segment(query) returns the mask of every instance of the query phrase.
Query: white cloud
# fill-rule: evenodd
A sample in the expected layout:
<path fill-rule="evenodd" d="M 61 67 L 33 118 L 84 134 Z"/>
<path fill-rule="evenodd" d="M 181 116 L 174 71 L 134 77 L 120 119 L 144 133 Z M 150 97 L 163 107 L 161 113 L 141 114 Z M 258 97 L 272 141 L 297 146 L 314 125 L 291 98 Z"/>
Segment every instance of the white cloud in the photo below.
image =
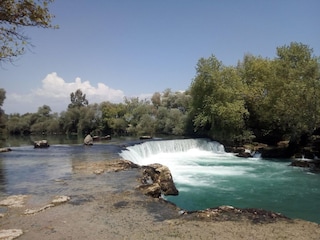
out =
<path fill-rule="evenodd" d="M 70 101 L 70 93 L 79 89 L 83 92 L 90 103 L 99 103 L 104 101 L 108 101 L 118 103 L 123 101 L 125 95 L 123 91 L 113 89 L 102 83 L 98 83 L 96 87 L 91 85 L 89 81 L 82 82 L 80 78 L 76 78 L 74 82 L 67 82 L 62 78 L 57 75 L 58 74 L 54 72 L 47 75 L 42 81 L 42 86 L 36 90 L 32 90 L 30 94 L 21 95 L 14 93 L 7 93 L 7 97 L 4 103 L 3 109 L 4 109 L 6 113 L 17 113 L 36 112 L 39 107 L 45 105 L 50 106 L 53 112 L 60 112 L 66 109 Z"/>

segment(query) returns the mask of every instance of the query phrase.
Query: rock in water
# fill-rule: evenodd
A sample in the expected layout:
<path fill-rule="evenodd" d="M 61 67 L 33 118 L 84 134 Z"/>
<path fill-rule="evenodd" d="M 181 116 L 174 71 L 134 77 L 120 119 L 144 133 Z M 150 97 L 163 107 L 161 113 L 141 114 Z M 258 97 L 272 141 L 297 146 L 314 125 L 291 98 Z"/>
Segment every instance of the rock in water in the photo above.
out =
<path fill-rule="evenodd" d="M 42 140 L 38 141 L 35 141 L 34 144 L 34 148 L 48 148 L 49 146 L 48 141 L 46 140 Z"/>
<path fill-rule="evenodd" d="M 0 152 L 9 152 L 13 150 L 10 148 L 0 148 Z"/>
<path fill-rule="evenodd" d="M 93 139 L 89 133 L 84 139 L 84 144 L 87 145 L 93 145 Z"/>
<path fill-rule="evenodd" d="M 143 175 L 141 181 L 143 184 L 138 187 L 145 195 L 148 195 L 157 198 L 161 196 L 161 194 L 166 195 L 178 195 L 179 193 L 174 184 L 171 173 L 168 167 L 165 166 L 160 164 L 152 164 L 147 166 L 143 166 Z"/>

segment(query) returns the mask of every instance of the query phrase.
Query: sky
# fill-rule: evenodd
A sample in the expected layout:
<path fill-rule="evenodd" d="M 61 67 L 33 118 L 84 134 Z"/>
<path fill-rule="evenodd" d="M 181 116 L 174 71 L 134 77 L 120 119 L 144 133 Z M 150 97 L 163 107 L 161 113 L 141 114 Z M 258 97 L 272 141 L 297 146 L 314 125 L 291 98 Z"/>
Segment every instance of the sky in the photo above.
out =
<path fill-rule="evenodd" d="M 6 114 L 36 112 L 40 106 L 47 105 L 55 112 L 59 113 L 66 110 L 70 100 L 70 94 L 80 88 L 90 103 L 100 103 L 104 101 L 119 103 L 126 98 L 138 97 L 142 100 L 149 98 L 155 92 L 162 92 L 169 88 L 172 92 L 188 90 L 196 74 L 196 66 L 199 58 L 207 58 L 213 55 L 225 65 L 236 66 L 246 53 L 272 59 L 276 57 L 276 48 L 295 42 L 306 44 L 313 49 L 314 56 L 320 56 L 320 27 L 319 0 L 194 0 L 70 0 L 55 0 L 49 7 L 51 13 L 55 15 L 52 24 L 59 25 L 59 29 L 24 28 L 24 32 L 30 39 L 33 45 L 25 54 L 19 57 L 12 63 L 5 63 L 0 66 L 0 87 L 6 90 L 6 98 L 2 107 Z"/>

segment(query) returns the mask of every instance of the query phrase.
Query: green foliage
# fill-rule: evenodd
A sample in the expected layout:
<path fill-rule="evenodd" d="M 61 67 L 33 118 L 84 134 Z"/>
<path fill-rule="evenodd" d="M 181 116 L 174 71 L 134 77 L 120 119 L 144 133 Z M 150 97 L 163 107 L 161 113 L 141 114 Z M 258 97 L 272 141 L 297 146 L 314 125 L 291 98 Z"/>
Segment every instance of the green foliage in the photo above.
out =
<path fill-rule="evenodd" d="M 200 59 L 197 66 L 197 74 L 191 85 L 190 89 L 192 100 L 192 113 L 194 117 L 194 122 L 195 130 L 200 132 L 208 132 L 211 137 L 222 140 L 233 140 L 237 136 L 242 134 L 245 126 L 245 119 L 248 117 L 249 113 L 245 106 L 244 96 L 245 92 L 245 86 L 242 82 L 237 71 L 234 67 L 227 67 L 225 66 L 213 56 L 212 56 L 207 59 Z"/>
<path fill-rule="evenodd" d="M 238 66 L 243 80 L 247 85 L 249 90 L 246 96 L 246 104 L 250 113 L 250 117 L 248 124 L 254 131 L 258 139 L 264 139 L 271 143 L 275 143 L 281 139 L 298 141 L 301 136 L 305 134 L 310 135 L 319 125 L 319 108 L 317 103 L 319 98 L 319 62 L 317 58 L 312 56 L 312 49 L 305 45 L 298 43 L 291 43 L 290 45 L 277 48 L 277 57 L 273 60 L 245 56 L 243 63 Z"/>
<path fill-rule="evenodd" d="M 83 135 L 89 133 L 100 135 L 154 135 L 158 134 L 177 135 L 193 134 L 204 135 L 226 143 L 241 143 L 253 140 L 275 144 L 280 140 L 290 140 L 298 143 L 302 136 L 308 136 L 316 129 L 320 127 L 320 67 L 319 58 L 312 55 L 313 51 L 308 46 L 298 43 L 291 43 L 290 45 L 277 48 L 277 57 L 273 59 L 252 56 L 248 54 L 235 66 L 226 66 L 214 56 L 199 59 L 196 68 L 196 75 L 188 91 L 182 92 L 173 92 L 169 89 L 154 93 L 150 100 L 141 100 L 137 98 L 126 98 L 124 103 L 117 104 L 108 102 L 90 105 L 80 89 L 70 95 L 71 102 L 66 111 L 59 114 L 52 114 L 49 106 L 45 105 L 39 108 L 37 113 L 30 113 L 22 115 L 12 114 L 8 116 L 6 126 L 9 133 L 14 134 L 47 133 L 62 133 Z M 0 107 L 5 99 L 5 91 L 0 88 Z M 4 111 L 0 108 L 0 119 L 0 125 L 5 123 Z"/>
<path fill-rule="evenodd" d="M 96 114 L 98 106 L 96 105 L 90 105 L 86 107 L 83 107 L 80 112 L 79 121 L 77 129 L 78 134 L 81 133 L 79 134 L 85 135 L 91 133 L 95 130 L 98 132 L 99 132 L 99 128 L 98 127 L 99 123 L 99 119 L 97 119 Z"/>
<path fill-rule="evenodd" d="M 274 105 L 273 101 L 277 101 L 277 99 L 271 100 L 270 95 L 273 92 L 277 89 L 272 61 L 259 57 L 255 57 L 251 55 L 245 55 L 243 61 L 237 65 L 237 69 L 241 78 L 243 83 L 247 86 L 246 91 L 244 94 L 244 98 L 246 103 L 246 107 L 251 116 L 245 120 L 248 128 L 253 131 L 257 138 L 266 138 L 268 137 L 276 142 L 281 139 L 282 135 L 277 129 L 277 116 L 273 113 Z"/>
<path fill-rule="evenodd" d="M 151 101 L 154 106 L 154 107 L 158 108 L 161 104 L 161 94 L 159 92 L 155 92 L 152 97 L 151 100 Z"/>
<path fill-rule="evenodd" d="M 127 123 L 124 118 L 125 112 L 125 105 L 121 103 L 120 104 L 116 104 L 108 102 L 104 102 L 100 104 L 99 108 L 101 112 L 101 117 L 102 131 L 106 134 L 124 135 L 126 132 L 127 127 Z"/>
<path fill-rule="evenodd" d="M 276 82 L 280 87 L 275 91 L 280 101 L 275 101 L 275 112 L 278 116 L 278 121 L 282 131 L 295 140 L 299 139 L 301 135 L 312 133 L 319 125 L 319 121 L 318 117 L 320 112 L 318 101 L 320 94 L 320 80 L 319 59 L 312 56 L 312 50 L 306 45 L 299 43 L 291 43 L 290 45 L 277 48 L 277 53 L 278 57 L 274 60 L 274 66 L 276 78 Z"/>
<path fill-rule="evenodd" d="M 78 108 L 86 106 L 89 104 L 88 100 L 86 98 L 86 94 L 83 94 L 81 90 L 79 89 L 77 89 L 76 92 L 72 92 L 70 95 L 70 98 L 71 102 L 68 106 L 68 108 Z"/>
<path fill-rule="evenodd" d="M 2 107 L 5 99 L 6 97 L 6 91 L 2 88 L 0 88 L 0 107 Z"/>
<path fill-rule="evenodd" d="M 181 111 L 177 108 L 173 108 L 169 110 L 167 119 L 164 120 L 166 120 L 165 124 L 164 133 L 168 134 L 169 135 L 184 135 L 185 131 L 185 121 L 186 115 Z"/>
<path fill-rule="evenodd" d="M 152 119 L 154 115 L 154 109 L 153 105 L 151 105 L 149 101 L 145 100 L 139 100 L 139 98 L 135 98 L 127 99 L 126 97 L 125 102 L 126 107 L 125 109 L 125 113 L 124 117 L 127 123 L 128 123 L 127 132 L 132 135 L 141 135 L 150 134 L 150 135 L 154 132 L 153 128 Z M 141 124 L 143 123 L 147 124 L 145 125 Z M 147 121 L 150 120 L 150 122 Z"/>
<path fill-rule="evenodd" d="M 204 133 L 219 140 L 231 140 L 236 141 L 251 140 L 254 136 L 257 140 L 275 144 L 278 140 L 289 140 L 297 142 L 303 136 L 311 134 L 320 124 L 319 117 L 320 111 L 318 101 L 320 94 L 320 69 L 319 58 L 312 56 L 312 50 L 306 45 L 299 43 L 291 43 L 290 45 L 277 48 L 277 58 L 272 60 L 246 55 L 236 68 L 232 67 L 226 67 L 213 56 L 206 59 L 200 59 L 197 66 L 197 74 L 190 88 L 192 99 L 192 106 L 191 115 L 197 132 Z"/>
<path fill-rule="evenodd" d="M 4 89 L 0 88 L 0 136 L 4 136 L 6 132 L 5 128 L 6 124 L 6 119 L 4 110 L 2 108 L 4 101 L 6 97 L 6 93 Z"/>
<path fill-rule="evenodd" d="M 53 28 L 57 28 L 57 26 L 53 26 L 51 22 L 54 17 L 49 11 L 48 6 L 54 0 L 0 0 L 0 41 L 1 45 L 0 49 L 0 61 L 13 61 L 14 58 L 24 53 L 27 46 L 30 46 L 29 38 L 23 33 L 23 28 L 28 27 Z"/>
<path fill-rule="evenodd" d="M 30 117 L 29 124 L 30 122 L 30 132 L 36 134 L 56 134 L 61 132 L 59 123 L 58 116 L 57 114 L 51 114 L 51 109 L 48 105 L 44 105 L 41 107 L 39 107 L 37 113 L 29 115 L 26 115 Z"/>

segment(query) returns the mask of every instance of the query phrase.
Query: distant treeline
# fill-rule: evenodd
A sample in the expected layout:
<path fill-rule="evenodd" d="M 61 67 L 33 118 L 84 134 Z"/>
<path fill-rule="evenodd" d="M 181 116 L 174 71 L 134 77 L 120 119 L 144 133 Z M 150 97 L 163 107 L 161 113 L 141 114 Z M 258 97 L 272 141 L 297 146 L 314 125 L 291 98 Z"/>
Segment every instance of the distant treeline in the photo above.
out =
<path fill-rule="evenodd" d="M 126 99 L 121 103 L 103 102 L 99 104 L 90 104 L 80 89 L 70 95 L 71 102 L 65 111 L 59 113 L 52 113 L 49 105 L 42 105 L 36 113 L 16 114 L 6 115 L 3 109 L 0 114 L 0 126 L 2 133 L 23 135 L 28 134 L 85 134 L 89 133 L 100 136 L 107 135 L 148 135 L 153 136 L 158 134 L 206 136 L 219 141 L 240 144 L 246 142 L 256 141 L 274 144 L 282 140 L 287 140 L 299 142 L 312 134 L 320 125 L 320 64 L 319 57 L 313 55 L 313 51 L 309 46 L 294 42 L 276 49 L 277 56 L 273 59 L 264 58 L 259 56 L 246 55 L 236 66 L 226 66 L 213 55 L 208 58 L 201 58 L 198 62 L 196 68 L 196 75 L 189 88 L 184 92 L 173 92 L 169 89 L 154 93 L 150 100 L 136 98 Z M 5 90 L 0 88 L 0 108 L 5 100 Z"/>

